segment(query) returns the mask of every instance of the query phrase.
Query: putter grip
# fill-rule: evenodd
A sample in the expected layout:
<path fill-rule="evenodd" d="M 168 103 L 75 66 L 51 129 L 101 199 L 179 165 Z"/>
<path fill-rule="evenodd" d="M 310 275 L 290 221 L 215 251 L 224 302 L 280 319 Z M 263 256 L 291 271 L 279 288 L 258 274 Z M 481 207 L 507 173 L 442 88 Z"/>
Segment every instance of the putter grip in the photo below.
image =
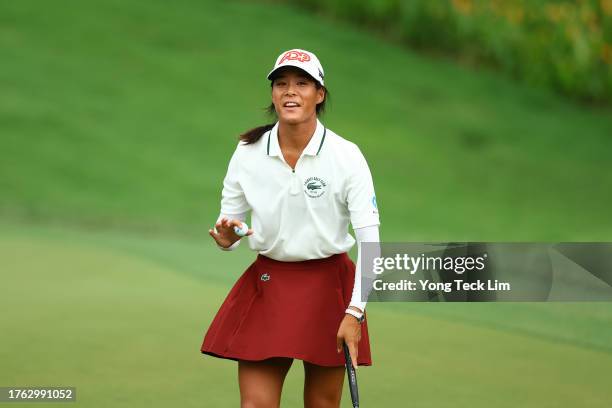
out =
<path fill-rule="evenodd" d="M 347 374 L 352 402 L 354 408 L 359 408 L 359 397 L 357 384 L 356 373 L 352 363 L 348 347 L 344 342 L 343 347 L 345 359 L 345 363 L 347 371 Z"/>

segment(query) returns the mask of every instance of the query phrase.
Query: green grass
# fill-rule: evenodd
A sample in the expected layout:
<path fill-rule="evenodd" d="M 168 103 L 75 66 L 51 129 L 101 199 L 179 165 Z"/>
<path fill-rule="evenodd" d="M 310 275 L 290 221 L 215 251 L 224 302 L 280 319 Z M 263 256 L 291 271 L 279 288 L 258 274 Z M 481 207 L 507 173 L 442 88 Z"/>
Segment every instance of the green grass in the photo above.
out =
<path fill-rule="evenodd" d="M 230 255 L 209 247 L 198 247 L 184 239 L 102 231 L 88 231 L 4 224 L 0 236 L 0 256 L 3 261 L 3 284 L 0 299 L 2 332 L 0 383 L 10 385 L 58 384 L 78 387 L 78 406 L 154 407 L 167 405 L 230 407 L 239 404 L 235 363 L 200 355 L 199 349 L 204 332 L 231 284 L 253 257 L 246 249 Z M 606 407 L 612 397 L 608 382 L 612 360 L 612 311 L 607 304 L 390 304 L 372 303 L 368 306 L 374 366 L 359 370 L 363 405 L 436 407 L 452 405 L 458 407 L 555 407 L 559 406 Z M 283 393 L 283 407 L 301 407 L 303 372 L 299 361 L 295 361 Z M 344 407 L 350 398 L 345 388 Z"/>
<path fill-rule="evenodd" d="M 612 202 L 612 174 L 609 170 L 609 153 L 612 149 L 612 115 L 606 111 L 587 110 L 489 73 L 474 71 L 410 54 L 347 26 L 333 24 L 283 6 L 233 2 L 148 2 L 146 7 L 137 2 L 81 2 L 64 0 L 46 5 L 27 0 L 0 5 L 0 48 L 2 52 L 0 119 L 2 125 L 0 173 L 0 212 L 4 217 L 202 234 L 218 210 L 221 182 L 238 133 L 266 121 L 261 110 L 269 100 L 269 87 L 264 77 L 277 53 L 295 45 L 317 51 L 325 66 L 333 100 L 325 124 L 361 146 L 371 166 L 380 204 L 383 236 L 389 240 L 603 240 L 611 238 L 607 212 Z"/>
<path fill-rule="evenodd" d="M 0 4 L 0 222 L 1 296 L 0 385 L 76 385 L 81 406 L 237 406 L 236 363 L 199 355 L 199 347 L 205 330 L 230 287 L 254 256 L 244 245 L 235 253 L 219 252 L 205 234 L 218 212 L 221 184 L 238 132 L 266 121 L 262 114 L 270 93 L 265 74 L 278 52 L 296 46 L 316 51 L 324 64 L 333 99 L 324 124 L 362 147 L 373 172 L 381 214 L 381 234 L 384 241 L 539 240 L 610 240 L 612 115 L 606 111 L 588 110 L 489 73 L 470 70 L 410 53 L 347 26 L 327 22 L 284 6 L 245 2 L 94 2 L 60 1 L 49 4 L 27 0 Z M 607 407 L 612 399 L 607 381 L 612 361 L 612 308 L 609 303 L 416 304 L 400 303 L 368 305 L 374 366 L 359 371 L 363 406 L 468 407 Z M 287 381 L 282 406 L 300 406 L 303 375 L 296 362 Z"/>

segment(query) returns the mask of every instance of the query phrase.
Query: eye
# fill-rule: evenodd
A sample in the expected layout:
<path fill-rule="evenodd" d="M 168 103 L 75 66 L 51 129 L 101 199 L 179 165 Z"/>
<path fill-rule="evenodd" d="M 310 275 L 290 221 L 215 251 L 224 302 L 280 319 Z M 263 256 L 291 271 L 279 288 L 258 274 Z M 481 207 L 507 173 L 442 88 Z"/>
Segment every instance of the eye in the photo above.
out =
<path fill-rule="evenodd" d="M 298 81 L 298 85 L 301 86 L 306 86 L 308 84 L 307 81 Z"/>
<path fill-rule="evenodd" d="M 286 82 L 282 80 L 279 80 L 274 83 L 275 86 L 285 86 L 286 84 Z"/>

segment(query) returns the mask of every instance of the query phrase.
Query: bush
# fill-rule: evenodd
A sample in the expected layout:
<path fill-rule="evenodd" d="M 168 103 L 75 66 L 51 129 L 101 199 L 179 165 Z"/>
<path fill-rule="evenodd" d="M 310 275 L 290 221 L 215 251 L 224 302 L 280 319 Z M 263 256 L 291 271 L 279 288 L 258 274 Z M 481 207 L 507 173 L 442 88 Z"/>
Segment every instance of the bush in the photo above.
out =
<path fill-rule="evenodd" d="M 439 50 L 471 60 L 493 64 L 531 83 L 550 87 L 577 98 L 593 101 L 610 102 L 612 98 L 612 0 L 367 0 L 357 1 L 345 0 L 297 0 L 304 6 L 337 17 L 392 33 L 413 46 Z"/>

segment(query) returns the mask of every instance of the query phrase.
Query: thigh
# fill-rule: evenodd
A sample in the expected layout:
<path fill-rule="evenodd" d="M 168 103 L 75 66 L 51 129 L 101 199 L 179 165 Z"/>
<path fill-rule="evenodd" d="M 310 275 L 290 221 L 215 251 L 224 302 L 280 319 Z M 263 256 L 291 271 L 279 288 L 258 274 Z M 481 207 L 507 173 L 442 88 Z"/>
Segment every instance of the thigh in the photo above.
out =
<path fill-rule="evenodd" d="M 240 360 L 238 363 L 238 372 L 241 402 L 241 407 L 258 408 L 274 408 L 279 407 L 282 388 L 286 375 L 292 364 L 293 358 L 282 358 L 272 358 L 261 361 L 246 361 Z"/>
<path fill-rule="evenodd" d="M 305 378 L 304 393 L 304 404 L 305 408 L 316 408 L 339 407 L 341 401 L 345 370 L 344 366 L 336 367 L 326 367 L 315 365 L 304 361 Z"/>

